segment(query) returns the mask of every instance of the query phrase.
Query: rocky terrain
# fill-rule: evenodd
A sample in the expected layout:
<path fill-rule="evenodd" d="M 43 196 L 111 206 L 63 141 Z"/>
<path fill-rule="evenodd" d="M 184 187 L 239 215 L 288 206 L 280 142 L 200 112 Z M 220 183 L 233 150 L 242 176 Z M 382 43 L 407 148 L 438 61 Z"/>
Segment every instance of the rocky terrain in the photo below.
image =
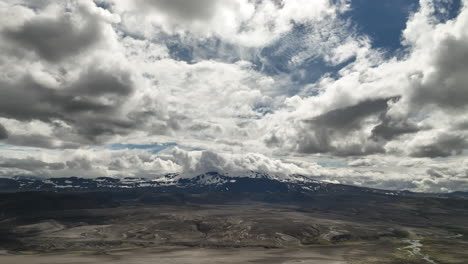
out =
<path fill-rule="evenodd" d="M 120 181 L 115 181 L 114 187 L 90 185 L 92 181 L 78 178 L 52 179 L 47 182 L 27 179 L 35 184 L 42 182 L 50 187 L 39 187 L 40 191 L 26 191 L 25 184 L 16 178 L 12 180 L 24 188 L 20 191 L 11 189 L 0 194 L 0 263 L 69 263 L 71 259 L 78 263 L 243 263 L 251 261 L 259 263 L 392 263 L 466 263 L 468 243 L 468 200 L 459 195 L 453 196 L 428 195 L 378 190 L 310 181 L 277 180 L 263 177 L 251 178 L 232 178 L 209 174 L 191 180 L 177 179 L 176 183 L 153 186 L 122 187 Z M 68 184 L 74 187 L 60 188 L 60 184 Z M 88 185 L 78 184 L 79 181 L 88 181 Z"/>

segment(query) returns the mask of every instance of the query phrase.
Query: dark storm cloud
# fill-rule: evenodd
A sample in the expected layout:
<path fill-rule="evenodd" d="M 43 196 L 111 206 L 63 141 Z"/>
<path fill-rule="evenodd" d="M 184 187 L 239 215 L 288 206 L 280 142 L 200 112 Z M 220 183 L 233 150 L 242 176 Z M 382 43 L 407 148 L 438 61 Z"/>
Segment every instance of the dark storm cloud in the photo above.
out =
<path fill-rule="evenodd" d="M 75 55 L 90 47 L 101 40 L 102 36 L 102 26 L 98 19 L 83 11 L 82 25 L 78 25 L 71 13 L 66 13 L 58 17 L 51 18 L 37 16 L 27 21 L 21 27 L 14 29 L 7 29 L 2 33 L 6 38 L 23 47 L 35 51 L 41 57 L 49 61 L 56 62 L 70 56 Z"/>
<path fill-rule="evenodd" d="M 466 137 L 462 135 L 452 134 L 446 133 L 440 135 L 434 139 L 431 143 L 416 147 L 410 154 L 415 157 L 427 157 L 431 158 L 442 157 L 447 157 L 453 155 L 460 155 L 464 149 L 468 148 L 468 141 Z"/>
<path fill-rule="evenodd" d="M 0 140 L 7 139 L 9 135 L 8 136 L 8 132 L 5 127 L 1 124 L 0 125 Z"/>
<path fill-rule="evenodd" d="M 216 11 L 216 7 L 220 0 L 193 0 L 189 1 L 183 0 L 142 0 L 145 5 L 159 10 L 165 13 L 178 19 L 185 20 L 205 20 L 209 19 L 214 15 Z"/>

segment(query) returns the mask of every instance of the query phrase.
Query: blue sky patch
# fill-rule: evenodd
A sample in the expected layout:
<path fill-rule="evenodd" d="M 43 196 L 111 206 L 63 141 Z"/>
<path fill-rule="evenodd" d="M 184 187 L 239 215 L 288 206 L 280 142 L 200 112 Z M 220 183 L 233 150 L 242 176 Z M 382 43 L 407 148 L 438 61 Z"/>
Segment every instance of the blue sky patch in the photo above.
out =
<path fill-rule="evenodd" d="M 419 0 L 351 0 L 351 11 L 346 14 L 345 17 L 351 19 L 355 24 L 359 31 L 369 36 L 372 40 L 372 44 L 374 48 L 381 48 L 392 52 L 401 48 L 401 33 L 406 27 L 406 23 L 410 15 L 418 10 L 419 6 Z"/>
<path fill-rule="evenodd" d="M 146 150 L 150 152 L 151 153 L 157 153 L 162 151 L 168 148 L 177 146 L 177 143 L 171 142 L 167 143 L 163 143 L 145 144 L 121 144 L 119 143 L 110 145 L 110 149 L 114 150 L 131 149 L 135 149 Z"/>
<path fill-rule="evenodd" d="M 434 14 L 441 22 L 445 22 L 458 16 L 459 13 L 462 6 L 462 4 L 461 0 L 452 0 L 447 2 L 443 1 L 439 1 L 438 6 L 439 4 L 439 8 L 436 9 Z"/>

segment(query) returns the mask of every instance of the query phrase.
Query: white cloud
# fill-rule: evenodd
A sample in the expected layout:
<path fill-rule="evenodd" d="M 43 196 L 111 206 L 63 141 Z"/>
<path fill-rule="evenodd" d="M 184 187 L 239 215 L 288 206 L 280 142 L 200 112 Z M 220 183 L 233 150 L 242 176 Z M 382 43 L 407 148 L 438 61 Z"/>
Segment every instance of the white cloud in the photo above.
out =
<path fill-rule="evenodd" d="M 403 34 L 405 43 L 408 47 L 408 54 L 400 58 L 386 59 L 370 48 L 363 48 L 355 61 L 341 70 L 338 78 L 325 77 L 307 89 L 319 91 L 318 96 L 294 98 L 291 108 L 269 120 L 270 134 L 265 138 L 267 142 L 272 142 L 286 149 L 307 152 L 328 152 L 338 154 L 342 151 L 347 154 L 379 151 L 383 148 L 389 153 L 396 154 L 436 157 L 462 153 L 466 146 L 467 131 L 454 128 L 453 124 L 463 122 L 468 101 L 466 73 L 467 35 L 464 29 L 468 26 L 468 9 L 464 6 L 458 17 L 441 23 L 433 13 L 438 4 L 431 1 L 421 1 L 421 9 L 411 17 Z M 325 126 L 313 127 L 305 121 L 325 115 L 335 114 L 342 117 L 347 112 L 370 100 L 375 100 L 401 95 L 401 100 L 389 104 L 386 110 L 368 114 L 368 118 L 362 121 L 360 127 L 349 130 L 344 135 L 330 131 L 321 132 Z M 385 140 L 376 138 L 377 127 L 389 138 Z M 289 126 L 277 125 L 288 122 Z M 330 138 L 330 132 L 337 135 Z M 354 152 L 356 146 L 361 148 Z M 314 146 L 312 151 L 308 146 Z"/>
<path fill-rule="evenodd" d="M 113 10 L 122 16 L 125 30 L 151 38 L 158 33 L 159 29 L 168 34 L 179 34 L 183 35 L 190 34 L 201 38 L 216 37 L 225 41 L 246 46 L 264 46 L 272 41 L 276 40 L 283 34 L 291 30 L 295 23 L 311 23 L 325 19 L 335 17 L 337 13 L 343 12 L 347 9 L 348 1 L 339 1 L 335 4 L 331 4 L 328 0 L 309 1 L 305 0 L 289 1 L 253 1 L 243 0 L 227 1 L 197 0 L 188 2 L 182 1 L 150 0 L 132 1 L 108 0 L 113 6 Z"/>
<path fill-rule="evenodd" d="M 152 177 L 161 173 L 176 171 L 193 174 L 209 170 L 221 170 L 236 173 L 252 170 L 260 170 L 282 175 L 293 173 L 307 174 L 325 180 L 387 188 L 406 188 L 425 191 L 452 190 L 465 186 L 466 171 L 444 169 L 436 158 L 463 160 L 468 146 L 467 86 L 468 36 L 468 10 L 466 3 L 457 17 L 447 21 L 438 19 L 434 14 L 439 1 L 421 0 L 421 9 L 410 17 L 402 34 L 404 49 L 398 57 L 389 57 L 380 50 L 373 49 L 370 38 L 354 29 L 353 21 L 344 21 L 339 15 L 349 10 L 349 1 L 266 1 L 223 1 L 201 0 L 191 2 L 158 0 L 125 1 L 115 0 L 23 1 L 17 0 L 0 2 L 0 123 L 2 143 L 10 144 L 0 149 L 1 153 L 23 161 L 2 171 L 3 175 L 27 172 L 54 176 L 78 174 L 92 176 L 147 175 Z M 176 150 L 172 153 L 153 155 L 143 151 L 113 151 L 101 149 L 102 145 L 124 142 L 139 144 L 159 142 L 174 142 L 207 151 Z M 308 62 L 319 62 L 325 67 L 334 67 L 345 62 L 350 62 L 337 73 L 318 76 L 318 81 L 305 81 L 314 70 L 305 68 Z M 317 165 L 313 160 L 328 155 L 345 161 L 350 167 L 327 168 Z M 24 165 L 32 159 L 36 160 L 37 171 Z M 65 168 L 52 170 L 48 164 L 63 163 Z M 181 59 L 173 53 L 183 51 L 187 47 L 186 59 Z M 22 146 L 27 151 L 12 151 L 13 145 Z M 364 154 L 373 158 L 358 158 Z"/>

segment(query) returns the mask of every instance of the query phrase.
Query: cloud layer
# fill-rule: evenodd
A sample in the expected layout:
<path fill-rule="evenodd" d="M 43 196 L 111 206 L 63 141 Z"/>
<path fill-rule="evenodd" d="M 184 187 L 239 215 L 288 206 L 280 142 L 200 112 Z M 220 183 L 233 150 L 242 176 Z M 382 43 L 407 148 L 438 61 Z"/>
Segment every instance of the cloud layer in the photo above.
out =
<path fill-rule="evenodd" d="M 383 188 L 435 191 L 467 190 L 468 106 L 468 2 L 463 0 L 461 10 L 449 11 L 451 0 L 421 0 L 415 13 L 408 13 L 405 29 L 401 33 L 399 50 L 389 51 L 374 47 L 372 37 L 362 30 L 348 15 L 355 7 L 350 0 L 287 1 L 268 0 L 258 1 L 237 0 L 233 1 L 99 0 L 34 1 L 8 0 L 0 3 L 0 171 L 4 177 L 27 174 L 47 177 L 66 176 L 141 176 L 154 177 L 169 172 L 180 172 L 189 175 L 215 170 L 241 174 L 248 171 L 263 171 L 278 175 L 298 173 L 325 180 Z M 161 152 L 142 149 L 111 149 L 112 144 L 144 145 L 173 142 L 183 147 L 169 148 Z"/>

